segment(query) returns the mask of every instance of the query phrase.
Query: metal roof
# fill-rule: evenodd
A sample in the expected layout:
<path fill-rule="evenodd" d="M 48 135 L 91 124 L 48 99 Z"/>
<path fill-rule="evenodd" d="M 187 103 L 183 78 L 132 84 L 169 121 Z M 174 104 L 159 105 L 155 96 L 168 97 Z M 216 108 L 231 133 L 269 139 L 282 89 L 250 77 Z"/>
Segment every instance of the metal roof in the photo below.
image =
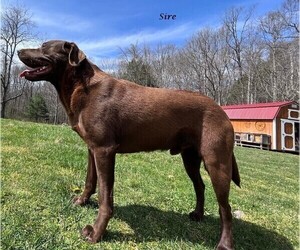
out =
<path fill-rule="evenodd" d="M 297 103 L 293 101 L 287 101 L 283 102 L 278 102 L 266 103 L 252 104 L 234 105 L 226 106 L 222 106 L 223 109 L 231 120 L 273 120 L 277 115 L 281 107 L 295 103 Z"/>

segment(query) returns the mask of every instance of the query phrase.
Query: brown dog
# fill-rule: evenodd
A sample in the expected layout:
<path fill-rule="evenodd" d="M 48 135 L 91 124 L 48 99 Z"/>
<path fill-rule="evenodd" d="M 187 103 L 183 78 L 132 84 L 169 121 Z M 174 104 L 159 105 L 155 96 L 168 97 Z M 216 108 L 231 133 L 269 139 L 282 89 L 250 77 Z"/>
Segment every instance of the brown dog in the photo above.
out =
<path fill-rule="evenodd" d="M 113 214 L 113 201 L 114 167 L 116 153 L 126 153 L 157 150 L 170 150 L 171 154 L 181 154 L 186 171 L 193 183 L 196 195 L 196 209 L 190 213 L 190 218 L 194 220 L 202 220 L 204 213 L 204 191 L 205 187 L 199 172 L 200 164 L 202 159 L 209 174 L 218 200 L 222 231 L 218 249 L 233 249 L 231 208 L 228 201 L 231 180 L 240 185 L 239 173 L 233 152 L 233 128 L 228 118 L 224 112 L 213 100 L 200 94 L 184 91 L 144 87 L 128 81 L 114 78 L 103 72 L 88 60 L 82 51 L 73 43 L 62 41 L 50 41 L 43 44 L 41 48 L 35 49 L 25 49 L 18 51 L 19 59 L 32 69 L 23 71 L 20 76 L 32 81 L 46 80 L 52 83 L 56 89 L 69 117 L 71 126 L 87 144 L 89 153 L 87 174 L 85 188 L 81 196 L 74 200 L 75 204 L 82 205 L 87 203 L 91 195 L 95 192 L 98 178 L 99 196 L 99 210 L 97 218 L 93 226 L 87 225 L 83 230 L 83 234 L 90 242 L 97 242 L 102 238 L 108 223 Z"/>

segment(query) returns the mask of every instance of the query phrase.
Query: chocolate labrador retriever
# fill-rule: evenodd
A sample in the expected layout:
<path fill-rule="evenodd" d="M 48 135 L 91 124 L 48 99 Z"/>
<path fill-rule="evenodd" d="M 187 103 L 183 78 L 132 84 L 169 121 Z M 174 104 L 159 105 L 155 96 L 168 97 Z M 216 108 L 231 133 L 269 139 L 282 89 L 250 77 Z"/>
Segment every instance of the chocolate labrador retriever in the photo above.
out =
<path fill-rule="evenodd" d="M 76 205 L 83 205 L 87 203 L 91 195 L 95 192 L 98 179 L 99 201 L 99 210 L 94 226 L 88 225 L 83 229 L 82 234 L 91 242 L 100 241 L 113 214 L 113 193 L 115 157 L 117 153 L 130 153 L 143 151 L 164 150 L 169 150 L 172 155 L 181 154 L 186 171 L 193 183 L 196 195 L 196 209 L 190 213 L 190 219 L 198 221 L 202 220 L 204 213 L 204 191 L 205 187 L 199 172 L 201 160 L 208 172 L 218 201 L 221 221 L 221 237 L 217 249 L 233 249 L 232 224 L 231 208 L 228 201 L 231 179 L 239 187 L 240 179 L 237 165 L 233 152 L 234 137 L 232 125 L 223 110 L 211 99 L 197 93 L 175 90 L 145 87 L 125 80 L 117 79 L 105 73 L 89 61 L 75 43 L 63 41 L 48 41 L 39 48 L 35 49 L 25 49 L 18 51 L 19 59 L 30 68 L 19 75 L 31 81 L 47 80 L 53 84 L 68 115 L 71 126 L 88 145 L 88 167 L 85 188 L 81 196 L 73 200 Z"/>

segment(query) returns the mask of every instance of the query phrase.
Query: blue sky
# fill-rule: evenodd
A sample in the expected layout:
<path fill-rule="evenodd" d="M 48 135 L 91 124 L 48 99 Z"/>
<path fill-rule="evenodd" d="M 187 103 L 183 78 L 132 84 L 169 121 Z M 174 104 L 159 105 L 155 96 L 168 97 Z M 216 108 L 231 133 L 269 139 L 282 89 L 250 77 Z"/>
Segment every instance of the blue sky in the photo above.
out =
<path fill-rule="evenodd" d="M 221 19 L 227 9 L 231 7 L 241 6 L 248 7 L 256 5 L 255 15 L 260 16 L 271 10 L 275 10 L 279 8 L 283 0 L 230 0 L 226 1 L 208 0 L 131 0 L 118 0 L 114 1 L 110 0 L 49 0 L 45 1 L 39 0 L 3 0 L 1 4 L 16 3 L 29 9 L 32 14 L 32 19 L 36 25 L 36 31 L 42 40 L 58 39 L 76 42 L 79 46 L 88 56 L 97 60 L 101 58 L 116 58 L 120 53 L 120 48 L 125 48 L 132 44 L 138 43 L 141 44 L 145 43 L 150 45 L 171 43 L 181 47 L 191 35 L 201 28 L 209 26 L 216 27 L 220 25 Z M 177 18 L 174 20 L 159 20 L 161 13 L 174 14 Z"/>

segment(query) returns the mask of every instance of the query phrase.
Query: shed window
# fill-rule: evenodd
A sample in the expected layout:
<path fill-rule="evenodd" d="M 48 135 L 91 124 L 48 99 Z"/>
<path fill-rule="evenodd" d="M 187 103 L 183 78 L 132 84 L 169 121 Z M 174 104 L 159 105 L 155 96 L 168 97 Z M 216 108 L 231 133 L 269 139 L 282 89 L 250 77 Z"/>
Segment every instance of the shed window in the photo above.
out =
<path fill-rule="evenodd" d="M 294 119 L 299 120 L 300 118 L 300 114 L 299 110 L 293 110 L 289 109 L 288 112 L 288 119 Z"/>

